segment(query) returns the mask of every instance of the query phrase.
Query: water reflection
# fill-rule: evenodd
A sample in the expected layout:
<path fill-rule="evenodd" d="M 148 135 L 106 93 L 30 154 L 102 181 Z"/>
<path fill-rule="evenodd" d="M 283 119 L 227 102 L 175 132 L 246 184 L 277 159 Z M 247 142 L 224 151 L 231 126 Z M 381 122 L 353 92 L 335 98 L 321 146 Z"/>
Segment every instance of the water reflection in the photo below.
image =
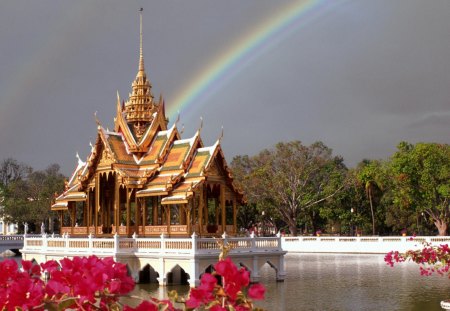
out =
<path fill-rule="evenodd" d="M 411 263 L 404 263 L 393 268 L 389 267 L 384 263 L 382 255 L 345 255 L 323 254 L 287 254 L 286 259 L 286 268 L 288 276 L 285 282 L 275 282 L 275 271 L 266 264 L 261 271 L 261 281 L 267 288 L 266 299 L 256 304 L 267 310 L 286 311 L 309 310 L 371 310 L 390 310 L 427 311 L 442 310 L 439 305 L 441 300 L 450 298 L 450 280 L 446 277 L 437 276 L 425 277 L 420 276 L 418 265 Z M 176 286 L 160 287 L 156 284 L 139 284 L 133 294 L 146 298 L 151 296 L 162 299 L 166 299 L 168 291 L 175 289 L 182 295 L 187 295 L 189 288 L 185 286 Z M 20 256 L 13 259 L 20 261 Z"/>
<path fill-rule="evenodd" d="M 417 265 L 407 262 L 392 269 L 384 263 L 382 255 L 343 255 L 321 254 L 288 254 L 286 258 L 287 281 L 279 283 L 275 281 L 275 272 L 268 265 L 264 266 L 261 272 L 261 281 L 267 288 L 266 300 L 256 304 L 268 310 L 292 311 L 303 310 L 428 310 L 441 310 L 439 304 L 441 300 L 450 298 L 450 280 L 445 277 L 434 276 L 430 277 L 421 277 Z M 187 287 L 172 287 L 166 288 L 141 284 L 137 290 L 143 294 L 148 292 L 152 295 L 161 298 L 165 297 L 168 290 L 175 289 L 187 293 Z"/>

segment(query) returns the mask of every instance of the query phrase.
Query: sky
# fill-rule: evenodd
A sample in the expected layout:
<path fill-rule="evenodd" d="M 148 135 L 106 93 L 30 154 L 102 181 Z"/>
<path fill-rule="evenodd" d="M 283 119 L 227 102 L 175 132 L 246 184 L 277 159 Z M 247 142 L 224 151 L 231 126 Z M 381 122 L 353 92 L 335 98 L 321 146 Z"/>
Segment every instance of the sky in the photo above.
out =
<path fill-rule="evenodd" d="M 146 71 L 156 98 L 164 96 L 170 127 L 180 114 L 178 128 L 184 127 L 183 138 L 192 137 L 204 119 L 201 134 L 205 146 L 214 144 L 223 131 L 222 147 L 229 164 L 236 155 L 253 155 L 282 141 L 300 140 L 307 145 L 321 140 L 351 168 L 364 159 L 385 159 L 392 155 L 400 141 L 450 143 L 450 0 L 301 0 L 297 1 L 271 0 L 196 0 L 124 1 L 116 0 L 88 1 L 49 0 L 33 1 L 0 1 L 0 161 L 11 157 L 40 171 L 53 163 L 60 164 L 62 173 L 70 175 L 77 164 L 76 153 L 85 160 L 96 137 L 95 111 L 103 127 L 113 129 L 117 93 L 126 101 L 138 68 L 139 40 L 139 8 L 143 7 L 143 50 Z"/>

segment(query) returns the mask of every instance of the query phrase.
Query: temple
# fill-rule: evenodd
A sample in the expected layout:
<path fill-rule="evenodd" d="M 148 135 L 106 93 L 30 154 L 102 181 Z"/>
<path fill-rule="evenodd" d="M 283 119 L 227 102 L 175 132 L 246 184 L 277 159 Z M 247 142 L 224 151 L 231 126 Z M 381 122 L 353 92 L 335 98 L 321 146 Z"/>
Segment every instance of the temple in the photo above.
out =
<path fill-rule="evenodd" d="M 122 102 L 118 93 L 113 131 L 105 129 L 97 118 L 97 137 L 85 162 L 80 159 L 62 194 L 56 197 L 51 209 L 59 212 L 61 234 L 80 235 L 105 235 L 118 234 L 122 236 L 158 236 L 162 234 L 169 236 L 186 237 L 195 233 L 201 236 L 212 236 L 226 233 L 232 235 L 237 233 L 236 220 L 237 211 L 244 199 L 241 191 L 235 187 L 232 176 L 224 157 L 221 146 L 221 137 L 211 146 L 204 146 L 201 136 L 201 126 L 192 137 L 182 139 L 176 121 L 170 128 L 165 113 L 165 103 L 161 95 L 156 101 L 152 93 L 152 86 L 145 72 L 142 44 L 142 13 L 140 19 L 140 43 L 138 71 L 135 79 L 132 83 L 128 100 Z"/>

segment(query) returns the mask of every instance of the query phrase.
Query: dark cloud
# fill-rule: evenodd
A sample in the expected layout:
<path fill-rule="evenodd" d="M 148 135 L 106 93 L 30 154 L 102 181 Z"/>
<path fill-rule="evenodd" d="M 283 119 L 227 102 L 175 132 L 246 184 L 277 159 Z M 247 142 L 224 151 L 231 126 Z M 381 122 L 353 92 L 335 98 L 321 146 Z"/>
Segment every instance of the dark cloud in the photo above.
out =
<path fill-rule="evenodd" d="M 305 23 L 291 32 L 278 34 L 270 48 L 255 52 L 258 56 L 241 68 L 235 68 L 237 73 L 223 83 L 203 102 L 194 103 L 182 114 L 180 123 L 185 125 L 184 138 L 193 135 L 200 123 L 200 115 L 204 118 L 203 141 L 211 145 L 219 136 L 223 124 L 225 133 L 223 144 L 228 161 L 236 154 L 254 154 L 280 141 L 300 140 L 306 143 L 322 140 L 344 158 L 351 167 L 364 158 L 384 158 L 390 155 L 400 140 L 449 142 L 450 72 L 450 2 L 410 0 L 354 1 L 325 1 L 305 16 Z M 43 0 L 38 3 L 18 0 L 0 4 L 0 147 L 0 159 L 11 156 L 40 170 L 53 162 L 60 163 L 65 173 L 69 174 L 76 164 L 75 152 L 86 158 L 90 142 L 95 139 L 96 129 L 93 115 L 96 110 L 105 127 L 112 127 L 117 89 L 123 99 L 127 97 L 137 70 L 138 40 L 138 8 L 144 5 L 144 51 L 146 70 L 152 82 L 155 95 L 163 94 L 169 107 L 181 90 L 200 74 L 205 67 L 246 34 L 263 24 L 292 1 L 249 0 L 211 1 L 207 0 L 143 2 L 139 1 L 80 1 L 66 2 Z"/>

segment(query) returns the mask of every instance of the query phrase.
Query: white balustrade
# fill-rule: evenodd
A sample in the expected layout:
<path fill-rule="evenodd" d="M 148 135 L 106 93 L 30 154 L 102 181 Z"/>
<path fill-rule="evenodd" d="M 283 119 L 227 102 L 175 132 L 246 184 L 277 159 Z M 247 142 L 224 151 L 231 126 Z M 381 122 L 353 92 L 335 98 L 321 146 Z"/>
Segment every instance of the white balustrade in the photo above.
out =
<path fill-rule="evenodd" d="M 450 243 L 450 237 L 435 237 L 405 237 L 401 236 L 383 237 L 335 237 L 331 236 L 321 237 L 300 237 L 282 237 L 282 249 L 289 252 L 310 253 L 363 253 L 384 254 L 390 251 L 395 251 L 404 252 L 411 249 L 419 249 L 423 247 L 425 242 L 434 245 Z"/>
<path fill-rule="evenodd" d="M 395 236 L 389 237 L 347 237 L 337 236 L 315 237 L 308 236 L 290 237 L 233 237 L 227 236 L 220 238 L 209 238 L 199 237 L 195 234 L 188 238 L 167 238 L 164 234 L 157 238 L 127 238 L 116 236 L 112 238 L 95 238 L 91 235 L 87 238 L 71 238 L 67 235 L 56 237 L 44 235 L 33 236 L 29 235 L 23 236 L 0 236 L 0 243 L 23 242 L 23 250 L 40 250 L 55 253 L 100 254 L 133 253 L 138 254 L 219 254 L 221 250 L 219 243 L 224 243 L 231 246 L 230 254 L 239 253 L 272 252 L 282 251 L 308 253 L 377 253 L 382 254 L 394 250 L 402 252 L 411 249 L 417 249 L 423 247 L 423 243 L 434 245 L 450 243 L 450 236 L 416 237 L 412 238 Z"/>
<path fill-rule="evenodd" d="M 126 238 L 116 235 L 112 238 L 93 238 L 91 234 L 86 238 L 72 238 L 66 234 L 60 237 L 53 237 L 44 235 L 37 237 L 25 237 L 25 242 L 23 247 L 23 251 L 37 251 L 66 254 L 68 253 L 85 254 L 90 254 L 113 255 L 123 253 L 146 254 L 174 254 L 178 255 L 187 254 L 193 255 L 198 254 L 219 254 L 221 250 L 220 244 L 231 245 L 231 253 L 250 253 L 278 252 L 282 252 L 281 243 L 281 238 L 277 237 L 230 237 L 226 235 L 221 238 L 200 238 L 194 233 L 191 238 L 167 238 L 164 234 L 157 238 L 140 238 L 136 236 L 130 238 Z"/>

